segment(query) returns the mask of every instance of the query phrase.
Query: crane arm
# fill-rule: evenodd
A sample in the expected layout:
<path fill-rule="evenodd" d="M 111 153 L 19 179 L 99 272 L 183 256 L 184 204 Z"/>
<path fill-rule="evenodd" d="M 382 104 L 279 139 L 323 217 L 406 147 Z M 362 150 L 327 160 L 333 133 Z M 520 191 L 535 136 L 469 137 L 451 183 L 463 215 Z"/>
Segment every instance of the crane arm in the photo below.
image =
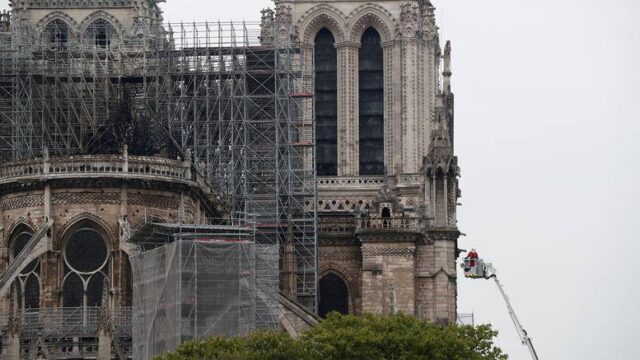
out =
<path fill-rule="evenodd" d="M 538 356 L 536 352 L 531 339 L 528 335 L 526 331 L 520 322 L 512 306 L 510 300 L 506 294 L 503 286 L 498 279 L 495 269 L 491 264 L 487 264 L 485 276 L 488 279 L 493 278 L 506 304 L 511 318 L 523 344 L 523 345 L 527 346 L 533 360 L 539 360 Z"/>

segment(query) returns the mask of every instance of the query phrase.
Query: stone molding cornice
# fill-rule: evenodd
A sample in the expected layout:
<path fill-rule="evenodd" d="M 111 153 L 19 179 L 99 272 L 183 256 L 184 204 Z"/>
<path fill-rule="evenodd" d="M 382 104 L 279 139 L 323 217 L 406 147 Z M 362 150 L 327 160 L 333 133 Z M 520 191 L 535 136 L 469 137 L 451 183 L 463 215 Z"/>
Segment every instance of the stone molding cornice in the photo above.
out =
<path fill-rule="evenodd" d="M 408 243 L 406 242 L 417 243 L 425 236 L 422 232 L 416 230 L 416 231 L 399 232 L 392 230 L 387 231 L 383 230 L 372 230 L 362 229 L 357 231 L 358 237 L 362 244 L 371 243 Z"/>
<path fill-rule="evenodd" d="M 462 233 L 458 229 L 452 228 L 449 229 L 445 228 L 442 229 L 429 229 L 427 232 L 427 236 L 430 240 L 435 241 L 439 240 L 450 241 L 456 241 Z"/>

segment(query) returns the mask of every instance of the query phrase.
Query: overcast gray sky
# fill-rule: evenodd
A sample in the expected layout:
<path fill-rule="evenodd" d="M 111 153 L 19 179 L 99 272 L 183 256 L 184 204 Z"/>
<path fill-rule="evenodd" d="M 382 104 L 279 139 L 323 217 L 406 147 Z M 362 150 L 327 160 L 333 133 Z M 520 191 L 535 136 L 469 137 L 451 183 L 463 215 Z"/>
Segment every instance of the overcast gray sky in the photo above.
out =
<path fill-rule="evenodd" d="M 636 142 L 640 129 L 640 3 L 632 0 L 487 0 L 433 0 L 445 38 L 453 41 L 453 89 L 456 95 L 456 148 L 463 171 L 460 229 L 469 235 L 460 242 L 460 248 L 477 247 L 481 255 L 495 264 L 519 316 L 533 338 L 541 359 L 639 359 L 640 351 L 639 331 L 640 317 L 640 273 L 633 273 L 640 251 L 633 248 L 640 200 L 640 147 Z M 498 343 L 516 360 L 529 359 L 526 349 L 521 346 L 501 298 L 492 282 L 459 279 L 459 311 L 475 313 L 477 322 L 491 322 L 500 332 Z M 167 0 L 165 17 L 172 21 L 247 19 L 259 20 L 259 9 L 272 5 L 270 0 Z"/>

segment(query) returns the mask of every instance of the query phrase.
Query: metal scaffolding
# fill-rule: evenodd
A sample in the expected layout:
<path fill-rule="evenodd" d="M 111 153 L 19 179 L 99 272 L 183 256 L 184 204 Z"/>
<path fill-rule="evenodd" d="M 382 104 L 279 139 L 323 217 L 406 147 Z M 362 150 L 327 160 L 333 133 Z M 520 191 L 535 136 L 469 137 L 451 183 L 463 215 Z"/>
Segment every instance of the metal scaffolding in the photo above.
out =
<path fill-rule="evenodd" d="M 52 22 L 43 29 L 37 29 L 17 18 L 8 23 L 8 15 L 0 18 L 0 162 L 42 157 L 46 150 L 52 156 L 118 153 L 126 146 L 129 154 L 192 159 L 195 168 L 211 179 L 214 190 L 228 206 L 231 219 L 254 223 L 257 254 L 256 282 L 266 286 L 261 291 L 272 300 L 256 306 L 256 327 L 273 327 L 278 325 L 278 289 L 296 298 L 312 311 L 316 311 L 317 273 L 314 143 L 312 111 L 313 72 L 305 73 L 300 52 L 287 34 L 250 23 L 206 23 L 151 25 L 141 26 L 125 38 L 107 22 L 95 22 L 81 34 L 74 33 L 64 22 Z M 267 43 L 260 43 L 265 33 L 273 34 Z"/>
<path fill-rule="evenodd" d="M 136 290 L 133 301 L 133 359 L 149 359 L 168 351 L 175 350 L 182 342 L 214 336 L 242 336 L 254 330 L 256 318 L 255 314 L 256 296 L 254 243 L 246 241 L 216 241 L 212 239 L 205 239 L 202 235 L 196 240 L 179 240 L 131 258 L 134 276 L 133 283 Z"/>

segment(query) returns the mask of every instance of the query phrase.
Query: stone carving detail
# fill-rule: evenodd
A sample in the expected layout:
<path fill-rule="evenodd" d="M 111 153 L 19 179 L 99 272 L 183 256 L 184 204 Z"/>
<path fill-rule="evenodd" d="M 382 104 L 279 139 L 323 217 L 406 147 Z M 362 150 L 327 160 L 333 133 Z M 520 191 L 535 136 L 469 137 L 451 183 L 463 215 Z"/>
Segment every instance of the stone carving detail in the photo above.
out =
<path fill-rule="evenodd" d="M 332 187 L 334 186 L 342 189 L 346 186 L 362 187 L 363 186 L 373 186 L 377 187 L 385 184 L 385 178 L 382 176 L 366 177 L 322 177 L 318 178 L 317 183 L 319 187 Z"/>
<path fill-rule="evenodd" d="M 325 27 L 333 33 L 337 43 L 344 41 L 345 37 L 345 27 L 340 24 L 340 20 L 347 18 L 341 11 L 332 6 L 325 4 L 321 4 L 314 7 L 305 12 L 296 23 L 296 33 L 298 34 L 299 40 L 306 44 L 313 44 L 314 38 L 319 30 Z"/>
<path fill-rule="evenodd" d="M 320 257 L 322 261 L 360 261 L 361 257 L 358 249 L 350 250 L 345 249 L 333 250 L 326 250 L 320 251 Z"/>
<path fill-rule="evenodd" d="M 43 196 L 41 195 L 26 195 L 28 196 L 23 196 L 5 199 L 1 202 L 3 211 L 19 209 L 24 208 L 41 207 L 44 205 Z"/>
<path fill-rule="evenodd" d="M 80 222 L 85 221 L 89 221 L 98 225 L 100 229 L 106 231 L 105 236 L 105 240 L 110 243 L 112 248 L 115 248 L 119 237 L 114 235 L 119 233 L 118 228 L 120 224 L 109 222 L 95 214 L 88 212 L 82 212 L 76 214 L 62 226 L 57 228 L 54 237 L 56 240 L 58 246 L 61 246 L 67 231 Z"/>
<path fill-rule="evenodd" d="M 418 6 L 410 3 L 406 3 L 401 5 L 400 26 L 400 36 L 407 38 L 413 38 L 417 36 L 419 31 L 418 12 Z"/>
<path fill-rule="evenodd" d="M 121 200 L 121 196 L 120 193 L 111 192 L 107 193 L 59 193 L 54 195 L 53 200 L 53 205 L 78 204 L 120 204 Z"/>
<path fill-rule="evenodd" d="M 411 247 L 365 247 L 362 249 L 363 257 L 384 256 L 414 257 L 415 252 L 415 248 Z"/>
<path fill-rule="evenodd" d="M 424 36 L 426 40 L 432 41 L 437 39 L 438 35 L 438 28 L 436 24 L 435 15 L 435 9 L 429 1 L 423 3 L 421 10 L 422 18 L 422 27 Z"/>
<path fill-rule="evenodd" d="M 43 0 L 24 0 L 20 1 L 12 0 L 10 2 L 13 10 L 17 10 L 25 8 L 104 8 L 115 7 L 119 8 L 132 6 L 136 0 L 102 0 L 98 1 L 76 0 L 66 0 L 62 1 L 58 0 L 51 1 Z"/>
<path fill-rule="evenodd" d="M 120 37 L 125 37 L 125 30 L 123 26 L 117 18 L 106 12 L 101 10 L 100 10 L 94 12 L 85 18 L 78 27 L 78 34 L 83 34 L 87 28 L 95 21 L 99 19 L 104 19 L 114 27 Z"/>
<path fill-rule="evenodd" d="M 69 27 L 70 36 L 75 36 L 75 32 L 77 31 L 78 27 L 78 23 L 71 17 L 65 13 L 61 11 L 53 11 L 45 16 L 38 22 L 36 26 L 38 30 L 38 33 L 42 33 L 48 24 L 52 21 L 56 20 L 60 20 L 67 24 Z"/>
<path fill-rule="evenodd" d="M 330 200 L 324 199 L 318 201 L 318 211 L 323 212 L 354 212 L 370 210 L 373 205 L 373 199 L 359 199 L 342 199 Z"/>
<path fill-rule="evenodd" d="M 383 7 L 377 4 L 367 3 L 356 8 L 349 16 L 350 21 L 356 21 L 350 26 L 351 30 L 350 41 L 351 41 L 359 44 L 361 36 L 367 28 L 372 27 L 376 29 L 380 34 L 383 42 L 393 40 L 393 29 L 397 26 L 394 21 L 393 15 Z"/>
<path fill-rule="evenodd" d="M 276 5 L 275 20 L 274 18 L 276 30 L 279 35 L 278 41 L 281 46 L 291 41 L 296 41 L 296 39 L 288 38 L 292 32 L 292 11 L 291 7 L 281 4 Z"/>
<path fill-rule="evenodd" d="M 175 210 L 179 208 L 180 201 L 177 197 L 169 196 L 152 195 L 140 194 L 130 194 L 128 199 L 129 205 L 139 205 L 147 208 L 158 209 L 170 209 Z"/>
<path fill-rule="evenodd" d="M 263 9 L 261 12 L 261 23 L 260 27 L 261 31 L 259 39 L 261 44 L 265 46 L 274 45 L 274 28 L 275 24 L 274 11 L 271 9 Z"/>

